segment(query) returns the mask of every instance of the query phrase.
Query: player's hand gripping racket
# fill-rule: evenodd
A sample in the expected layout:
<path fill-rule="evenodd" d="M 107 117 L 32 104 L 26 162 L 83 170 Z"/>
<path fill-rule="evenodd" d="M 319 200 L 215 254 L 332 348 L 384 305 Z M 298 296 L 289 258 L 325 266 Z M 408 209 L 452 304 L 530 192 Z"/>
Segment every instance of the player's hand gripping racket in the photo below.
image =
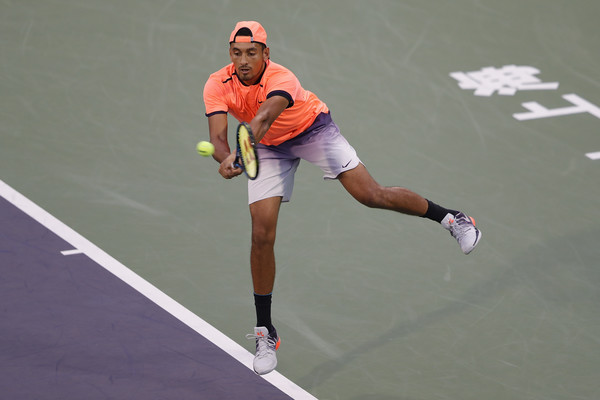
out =
<path fill-rule="evenodd" d="M 242 169 L 250 180 L 256 179 L 259 171 L 259 161 L 256 149 L 255 139 L 251 129 L 248 123 L 243 122 L 239 124 L 237 131 L 237 157 L 234 163 L 234 166 Z"/>

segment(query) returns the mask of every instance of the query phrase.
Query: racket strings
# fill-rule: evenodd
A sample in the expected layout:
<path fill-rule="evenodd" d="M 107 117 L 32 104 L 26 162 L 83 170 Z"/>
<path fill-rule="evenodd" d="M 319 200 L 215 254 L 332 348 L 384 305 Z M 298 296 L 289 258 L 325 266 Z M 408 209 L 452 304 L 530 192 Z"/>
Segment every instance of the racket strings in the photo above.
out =
<path fill-rule="evenodd" d="M 240 157 L 245 171 L 248 177 L 252 179 L 256 178 L 258 171 L 258 161 L 255 152 L 254 142 L 250 132 L 245 125 L 241 125 L 238 131 L 238 144 L 240 151 Z"/>

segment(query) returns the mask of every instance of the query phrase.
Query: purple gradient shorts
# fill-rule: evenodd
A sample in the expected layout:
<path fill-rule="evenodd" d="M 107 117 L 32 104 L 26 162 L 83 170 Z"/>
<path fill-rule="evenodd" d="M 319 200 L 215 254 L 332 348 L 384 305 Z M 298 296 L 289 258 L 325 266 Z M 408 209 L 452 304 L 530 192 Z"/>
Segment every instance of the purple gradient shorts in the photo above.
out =
<path fill-rule="evenodd" d="M 268 198 L 281 196 L 284 203 L 290 201 L 294 184 L 294 176 L 301 159 L 305 160 L 321 168 L 324 174 L 324 179 L 335 179 L 343 172 L 354 169 L 361 162 L 354 149 L 341 134 L 337 125 L 333 122 L 329 113 L 321 113 L 311 127 L 298 136 L 277 146 L 269 146 L 258 144 L 258 155 L 260 162 L 260 170 L 257 179 L 248 181 L 248 198 L 249 204 Z"/>

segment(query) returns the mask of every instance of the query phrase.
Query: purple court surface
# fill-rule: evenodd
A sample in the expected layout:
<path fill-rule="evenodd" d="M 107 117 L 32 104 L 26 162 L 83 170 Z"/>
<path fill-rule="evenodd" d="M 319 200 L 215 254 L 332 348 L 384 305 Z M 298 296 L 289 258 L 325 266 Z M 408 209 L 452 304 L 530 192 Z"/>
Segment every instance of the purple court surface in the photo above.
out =
<path fill-rule="evenodd" d="M 254 373 L 248 367 L 135 289 L 58 235 L 4 198 L 0 196 L 0 399 L 145 399 L 267 399 L 314 398 L 298 388 L 288 394 Z"/>

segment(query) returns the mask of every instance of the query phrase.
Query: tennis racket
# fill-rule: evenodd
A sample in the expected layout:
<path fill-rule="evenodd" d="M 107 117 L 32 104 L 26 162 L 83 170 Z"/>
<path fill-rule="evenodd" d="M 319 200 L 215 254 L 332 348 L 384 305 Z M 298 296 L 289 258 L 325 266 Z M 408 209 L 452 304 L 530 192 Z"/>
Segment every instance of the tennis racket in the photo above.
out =
<path fill-rule="evenodd" d="M 237 131 L 237 157 L 234 163 L 234 166 L 242 169 L 250 180 L 254 180 L 258 176 L 259 168 L 259 161 L 257 152 L 255 139 L 251 129 L 248 123 L 243 122 L 239 124 Z"/>

